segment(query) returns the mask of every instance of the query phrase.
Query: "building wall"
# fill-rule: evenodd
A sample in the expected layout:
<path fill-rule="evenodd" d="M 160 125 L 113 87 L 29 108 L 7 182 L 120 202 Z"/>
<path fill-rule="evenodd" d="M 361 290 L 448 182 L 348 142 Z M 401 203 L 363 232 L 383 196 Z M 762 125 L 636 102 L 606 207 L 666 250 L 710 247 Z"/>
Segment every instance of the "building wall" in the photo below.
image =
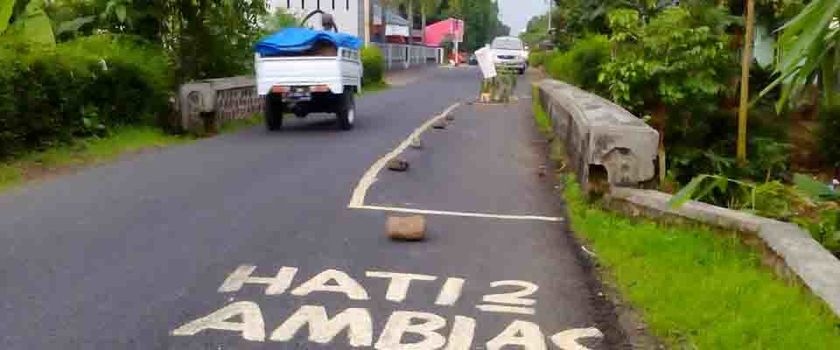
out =
<path fill-rule="evenodd" d="M 301 19 L 312 11 L 319 9 L 334 16 L 337 26 L 340 31 L 361 37 L 364 35 L 362 9 L 363 0 L 271 0 L 267 1 L 270 10 L 272 12 L 279 8 L 286 10 Z M 321 28 L 320 16 L 316 15 L 311 18 L 308 23 L 314 28 L 319 29 Z"/>

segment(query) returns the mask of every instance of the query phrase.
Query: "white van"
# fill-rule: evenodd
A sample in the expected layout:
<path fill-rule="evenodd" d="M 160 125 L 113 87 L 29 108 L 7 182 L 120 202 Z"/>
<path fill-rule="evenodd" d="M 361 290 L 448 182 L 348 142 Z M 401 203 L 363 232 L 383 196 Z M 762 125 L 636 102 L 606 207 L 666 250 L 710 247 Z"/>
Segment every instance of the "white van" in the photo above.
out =
<path fill-rule="evenodd" d="M 494 39 L 491 45 L 491 50 L 493 51 L 494 61 L 497 68 L 506 69 L 511 69 L 516 70 L 519 74 L 523 74 L 527 67 L 527 56 L 524 44 L 520 38 L 509 36 L 499 37 Z"/>

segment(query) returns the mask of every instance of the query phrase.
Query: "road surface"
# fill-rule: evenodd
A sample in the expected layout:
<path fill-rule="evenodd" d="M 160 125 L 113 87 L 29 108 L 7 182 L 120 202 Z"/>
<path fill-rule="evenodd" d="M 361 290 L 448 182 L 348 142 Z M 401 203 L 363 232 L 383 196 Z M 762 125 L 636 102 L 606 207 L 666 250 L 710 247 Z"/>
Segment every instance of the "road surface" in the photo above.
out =
<path fill-rule="evenodd" d="M 419 349 L 505 349 L 610 348 L 621 342 L 597 293 L 593 277 L 580 263 L 578 247 L 566 231 L 562 206 L 548 179 L 538 176 L 543 161 L 529 117 L 529 99 L 507 107 L 463 104 L 454 108 L 455 121 L 445 130 L 430 129 L 423 134 L 423 149 L 407 149 L 401 156 L 411 161 L 411 170 L 405 173 L 378 172 L 365 191 L 364 205 L 348 208 L 351 196 L 374 164 L 426 121 L 457 103 L 475 99 L 479 73 L 474 69 L 440 69 L 413 83 L 359 99 L 356 130 L 338 133 L 328 117 L 290 121 L 284 131 L 271 134 L 258 127 L 186 145 L 169 148 L 24 187 L 0 197 L 0 349 L 343 349 L 352 347 L 394 349 L 413 342 Z M 428 241 L 417 243 L 393 243 L 382 234 L 388 210 L 428 210 Z M 519 95 L 528 96 L 524 80 Z M 607 341 L 599 340 L 598 333 L 607 333 Z"/>

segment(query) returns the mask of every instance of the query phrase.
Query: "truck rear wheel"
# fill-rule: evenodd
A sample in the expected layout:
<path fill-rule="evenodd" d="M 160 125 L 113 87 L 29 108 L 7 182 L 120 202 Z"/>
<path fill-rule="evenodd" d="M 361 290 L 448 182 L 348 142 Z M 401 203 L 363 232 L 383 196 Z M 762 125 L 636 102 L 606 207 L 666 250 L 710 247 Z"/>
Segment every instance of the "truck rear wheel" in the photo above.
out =
<path fill-rule="evenodd" d="M 341 130 L 351 130 L 354 126 L 356 111 L 354 97 L 354 92 L 352 88 L 346 87 L 343 94 L 340 108 L 338 112 L 336 113 L 338 121 L 338 125 Z"/>
<path fill-rule="evenodd" d="M 282 120 L 284 112 L 284 106 L 280 96 L 273 94 L 268 94 L 265 98 L 265 107 L 264 112 L 267 131 L 276 131 L 282 128 Z"/>

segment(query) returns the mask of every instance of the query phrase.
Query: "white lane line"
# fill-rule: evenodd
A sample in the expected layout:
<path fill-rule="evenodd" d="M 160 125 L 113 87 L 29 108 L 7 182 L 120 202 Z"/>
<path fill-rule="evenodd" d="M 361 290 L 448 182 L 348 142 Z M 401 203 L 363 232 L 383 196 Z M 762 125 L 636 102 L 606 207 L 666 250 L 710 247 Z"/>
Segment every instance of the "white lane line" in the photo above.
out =
<path fill-rule="evenodd" d="M 537 221 L 558 222 L 562 222 L 564 218 L 555 217 L 520 215 L 509 215 L 469 212 L 445 211 L 405 208 L 362 205 L 357 207 L 349 207 L 353 209 L 362 209 L 395 212 L 432 215 L 468 217 L 499 219 L 510 220 Z"/>
<path fill-rule="evenodd" d="M 480 310 L 485 312 L 504 313 L 508 313 L 528 315 L 534 315 L 536 310 L 532 308 L 520 307 L 509 306 L 497 305 L 492 305 L 482 304 L 475 307 Z"/>
<path fill-rule="evenodd" d="M 366 194 L 371 185 L 376 181 L 376 177 L 381 170 L 386 166 L 388 161 L 396 157 L 408 148 L 414 138 L 418 137 L 433 124 L 447 115 L 460 105 L 460 103 L 455 103 L 449 107 L 442 113 L 430 119 L 416 129 L 401 143 L 393 150 L 375 162 L 362 177 L 354 190 L 348 207 L 352 209 L 358 209 L 364 206 L 364 202 Z"/>
<path fill-rule="evenodd" d="M 403 141 L 393 150 L 379 159 L 368 169 L 354 189 L 348 208 L 353 209 L 361 209 L 431 215 L 452 216 L 516 220 L 544 221 L 553 222 L 560 222 L 564 220 L 558 217 L 554 217 L 523 215 L 508 215 L 485 213 L 429 210 L 407 208 L 376 206 L 364 205 L 367 192 L 376 180 L 377 175 L 384 169 L 388 162 L 406 150 L 414 139 L 419 137 L 424 132 L 430 128 L 434 123 L 443 118 L 460 106 L 460 103 L 455 103 L 447 108 L 440 114 L 430 119 L 416 129 Z"/>

